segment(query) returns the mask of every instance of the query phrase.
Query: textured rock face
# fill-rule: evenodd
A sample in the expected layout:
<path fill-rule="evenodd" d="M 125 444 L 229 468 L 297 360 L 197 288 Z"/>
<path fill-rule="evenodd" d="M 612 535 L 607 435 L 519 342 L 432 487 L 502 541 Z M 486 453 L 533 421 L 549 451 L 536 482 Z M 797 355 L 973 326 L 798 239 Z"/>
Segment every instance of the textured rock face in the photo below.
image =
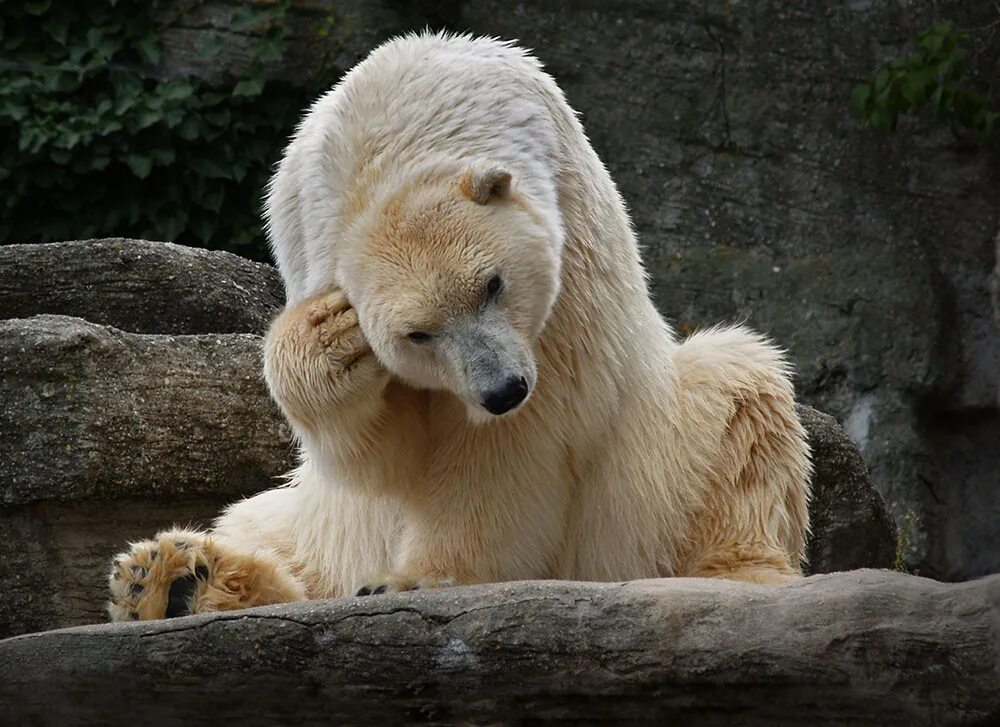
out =
<path fill-rule="evenodd" d="M 826 573 L 869 567 L 892 568 L 896 557 L 897 535 L 895 524 L 882 498 L 873 485 L 867 469 L 857 448 L 833 418 L 807 406 L 799 405 L 798 414 L 808 433 L 814 468 L 811 486 L 810 517 L 810 535 L 807 547 L 808 573 Z"/>
<path fill-rule="evenodd" d="M 289 17 L 289 51 L 272 73 L 287 80 L 309 79 L 323 66 L 346 70 L 379 42 L 394 34 L 427 26 L 513 38 L 533 49 L 559 81 L 629 203 L 642 240 L 658 306 L 683 332 L 723 320 L 744 319 L 788 348 L 799 372 L 798 390 L 805 401 L 832 414 L 848 428 L 896 515 L 914 514 L 908 566 L 935 578 L 960 579 L 1000 570 L 1000 406 L 1000 317 L 990 299 L 1000 222 L 998 157 L 924 122 L 905 119 L 894 136 L 883 138 L 857 123 L 849 106 L 851 88 L 887 59 L 908 52 L 911 36 L 940 18 L 975 29 L 976 67 L 986 81 L 1000 82 L 1000 43 L 987 41 L 998 11 L 980 0 L 903 3 L 892 0 L 823 0 L 808 3 L 651 0 L 510 3 L 482 0 L 408 5 L 382 0 L 359 4 L 333 0 L 296 2 Z M 162 71 L 216 75 L 227 65 L 238 72 L 248 61 L 237 37 L 221 62 L 201 63 L 183 48 L 196 48 L 199 35 L 224 26 L 232 5 L 211 1 L 180 21 Z M 330 31 L 330 41 L 317 39 L 318 25 Z"/>
<path fill-rule="evenodd" d="M 288 427 L 270 400 L 260 374 L 260 337 L 248 334 L 177 336 L 131 334 L 75 318 L 46 315 L 0 322 L 0 396 L 5 404 L 0 415 L 0 481 L 4 482 L 0 502 L 7 507 L 45 500 L 77 500 L 91 497 L 154 496 L 213 493 L 222 479 L 230 482 L 234 493 L 249 494 L 289 464 Z"/>
<path fill-rule="evenodd" d="M 528 582 L 314 602 L 165 621 L 94 626 L 20 637 L 0 642 L 0 721 L 9 724 L 198 724 L 217 717 L 243 724 L 357 724 L 361 723 L 506 724 L 552 719 L 570 723 L 731 725 L 815 724 L 820 723 L 897 725 L 994 724 L 1000 719 L 1000 576 L 955 586 L 897 573 L 862 571 L 814 577 L 781 587 L 763 587 L 720 581 L 672 579 L 616 584 Z"/>
<path fill-rule="evenodd" d="M 239 333 L 183 335 L 156 333 L 158 321 L 175 332 L 188 319 L 197 331 L 214 325 L 200 301 L 213 300 L 224 326 L 234 325 L 227 312 L 244 304 L 247 291 L 266 289 L 275 272 L 265 266 L 238 285 L 209 289 L 198 273 L 184 273 L 193 256 L 201 261 L 197 268 L 216 272 L 233 262 L 231 255 L 189 250 L 172 244 L 151 252 L 154 243 L 100 242 L 18 247 L 25 254 L 13 263 L 21 280 L 46 279 L 52 291 L 68 291 L 66 301 L 53 292 L 32 302 L 19 286 L 9 286 L 15 305 L 0 308 L 40 315 L 0 321 L 0 593 L 0 636 L 103 620 L 106 568 L 111 556 L 129 540 L 142 538 L 175 522 L 210 522 L 224 504 L 272 486 L 294 463 L 290 432 L 260 379 L 260 335 Z M 809 549 L 811 573 L 891 565 L 895 544 L 894 527 L 857 451 L 834 420 L 807 407 L 799 407 L 814 451 L 815 472 L 810 516 L 814 524 Z M 267 294 L 246 304 L 243 322 L 252 329 L 257 316 L 270 312 L 273 300 Z M 91 315 L 125 329 L 154 331 L 136 334 L 74 317 L 49 314 L 52 310 Z M 179 289 L 202 291 L 187 297 L 169 289 L 184 274 L 191 276 Z M 92 261 L 104 256 L 112 270 L 103 272 Z M 161 315 L 147 315 L 156 294 Z M 80 260 L 86 274 L 76 275 L 72 261 Z M 117 269 L 121 257 L 134 261 L 125 270 Z M 136 307 L 129 306 L 129 291 L 135 291 Z"/>
<path fill-rule="evenodd" d="M 81 242 L 0 246 L 0 318 L 25 318 L 42 313 L 72 316 L 138 333 L 186 334 L 209 333 L 261 333 L 284 302 L 284 291 L 280 276 L 274 268 L 227 253 L 209 251 L 166 243 L 116 238 Z"/>
<path fill-rule="evenodd" d="M 294 462 L 290 431 L 268 395 L 260 375 L 260 334 L 284 297 L 276 270 L 224 253 L 201 251 L 168 244 L 121 240 L 0 247 L 0 317 L 25 316 L 0 321 L 0 592 L 0 636 L 103 620 L 107 562 L 125 544 L 176 522 L 208 524 L 225 504 L 271 486 Z"/>

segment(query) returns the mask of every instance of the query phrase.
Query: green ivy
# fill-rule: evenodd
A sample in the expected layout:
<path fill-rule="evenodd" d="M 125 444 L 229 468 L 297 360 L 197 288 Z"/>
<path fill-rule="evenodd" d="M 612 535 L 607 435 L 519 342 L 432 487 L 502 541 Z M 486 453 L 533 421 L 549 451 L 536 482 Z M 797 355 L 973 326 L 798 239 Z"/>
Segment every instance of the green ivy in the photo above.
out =
<path fill-rule="evenodd" d="M 161 36 L 171 12 L 175 18 L 199 4 L 142 0 L 6 1 L 0 7 L 0 218 L 0 242 L 31 242 L 122 235 L 224 249 L 259 258 L 267 256 L 260 218 L 260 197 L 271 167 L 310 94 L 265 80 L 265 69 L 283 56 L 285 0 L 268 5 L 248 4 L 233 7 L 228 29 L 253 34 L 251 73 L 213 88 L 196 78 L 157 80 L 153 74 L 161 55 Z M 208 62 L 225 48 L 222 36 L 209 34 L 197 53 Z"/>
<path fill-rule="evenodd" d="M 916 51 L 887 63 L 865 83 L 858 85 L 852 93 L 852 104 L 864 121 L 885 133 L 895 130 L 900 114 L 928 106 L 935 117 L 956 129 L 961 126 L 979 133 L 986 138 L 992 138 L 1000 114 L 992 110 L 989 90 L 976 83 L 968 71 L 970 56 L 967 33 L 948 22 L 940 22 L 922 31 L 916 38 Z"/>

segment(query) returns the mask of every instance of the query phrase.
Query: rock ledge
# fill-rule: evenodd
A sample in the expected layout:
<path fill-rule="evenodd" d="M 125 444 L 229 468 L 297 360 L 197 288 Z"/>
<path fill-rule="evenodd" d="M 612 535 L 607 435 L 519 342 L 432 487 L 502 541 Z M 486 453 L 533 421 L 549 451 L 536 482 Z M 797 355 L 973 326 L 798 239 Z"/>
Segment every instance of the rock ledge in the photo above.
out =
<path fill-rule="evenodd" d="M 774 588 L 719 581 L 668 579 L 615 584 L 527 582 L 313 602 L 164 621 L 82 627 L 17 637 L 0 642 L 0 723 L 194 724 L 221 718 L 243 724 L 401 722 L 494 724 L 539 720 L 566 720 L 572 723 L 791 724 L 823 722 L 898 724 L 997 723 L 1000 713 L 1000 575 L 955 586 L 892 572 L 870 570 L 817 576 Z"/>

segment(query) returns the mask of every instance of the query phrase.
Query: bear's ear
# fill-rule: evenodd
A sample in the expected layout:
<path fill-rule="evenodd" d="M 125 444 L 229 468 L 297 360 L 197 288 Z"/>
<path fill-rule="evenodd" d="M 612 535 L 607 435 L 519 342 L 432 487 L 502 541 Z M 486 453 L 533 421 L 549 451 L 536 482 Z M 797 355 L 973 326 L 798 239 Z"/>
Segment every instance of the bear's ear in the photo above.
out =
<path fill-rule="evenodd" d="M 461 180 L 460 187 L 463 194 L 476 203 L 485 205 L 494 200 L 509 197 L 512 177 L 509 172 L 499 166 L 493 166 L 480 169 L 474 169 L 467 172 Z"/>

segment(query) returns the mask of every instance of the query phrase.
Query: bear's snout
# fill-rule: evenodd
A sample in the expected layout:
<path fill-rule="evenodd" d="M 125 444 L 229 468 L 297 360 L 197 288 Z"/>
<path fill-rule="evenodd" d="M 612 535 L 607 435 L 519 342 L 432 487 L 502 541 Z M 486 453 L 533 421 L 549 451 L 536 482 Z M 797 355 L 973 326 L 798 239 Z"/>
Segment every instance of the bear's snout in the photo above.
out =
<path fill-rule="evenodd" d="M 493 415 L 499 416 L 515 408 L 524 401 L 527 396 L 529 389 L 526 379 L 522 376 L 511 376 L 499 387 L 487 393 L 484 397 L 482 403 L 483 407 Z"/>

